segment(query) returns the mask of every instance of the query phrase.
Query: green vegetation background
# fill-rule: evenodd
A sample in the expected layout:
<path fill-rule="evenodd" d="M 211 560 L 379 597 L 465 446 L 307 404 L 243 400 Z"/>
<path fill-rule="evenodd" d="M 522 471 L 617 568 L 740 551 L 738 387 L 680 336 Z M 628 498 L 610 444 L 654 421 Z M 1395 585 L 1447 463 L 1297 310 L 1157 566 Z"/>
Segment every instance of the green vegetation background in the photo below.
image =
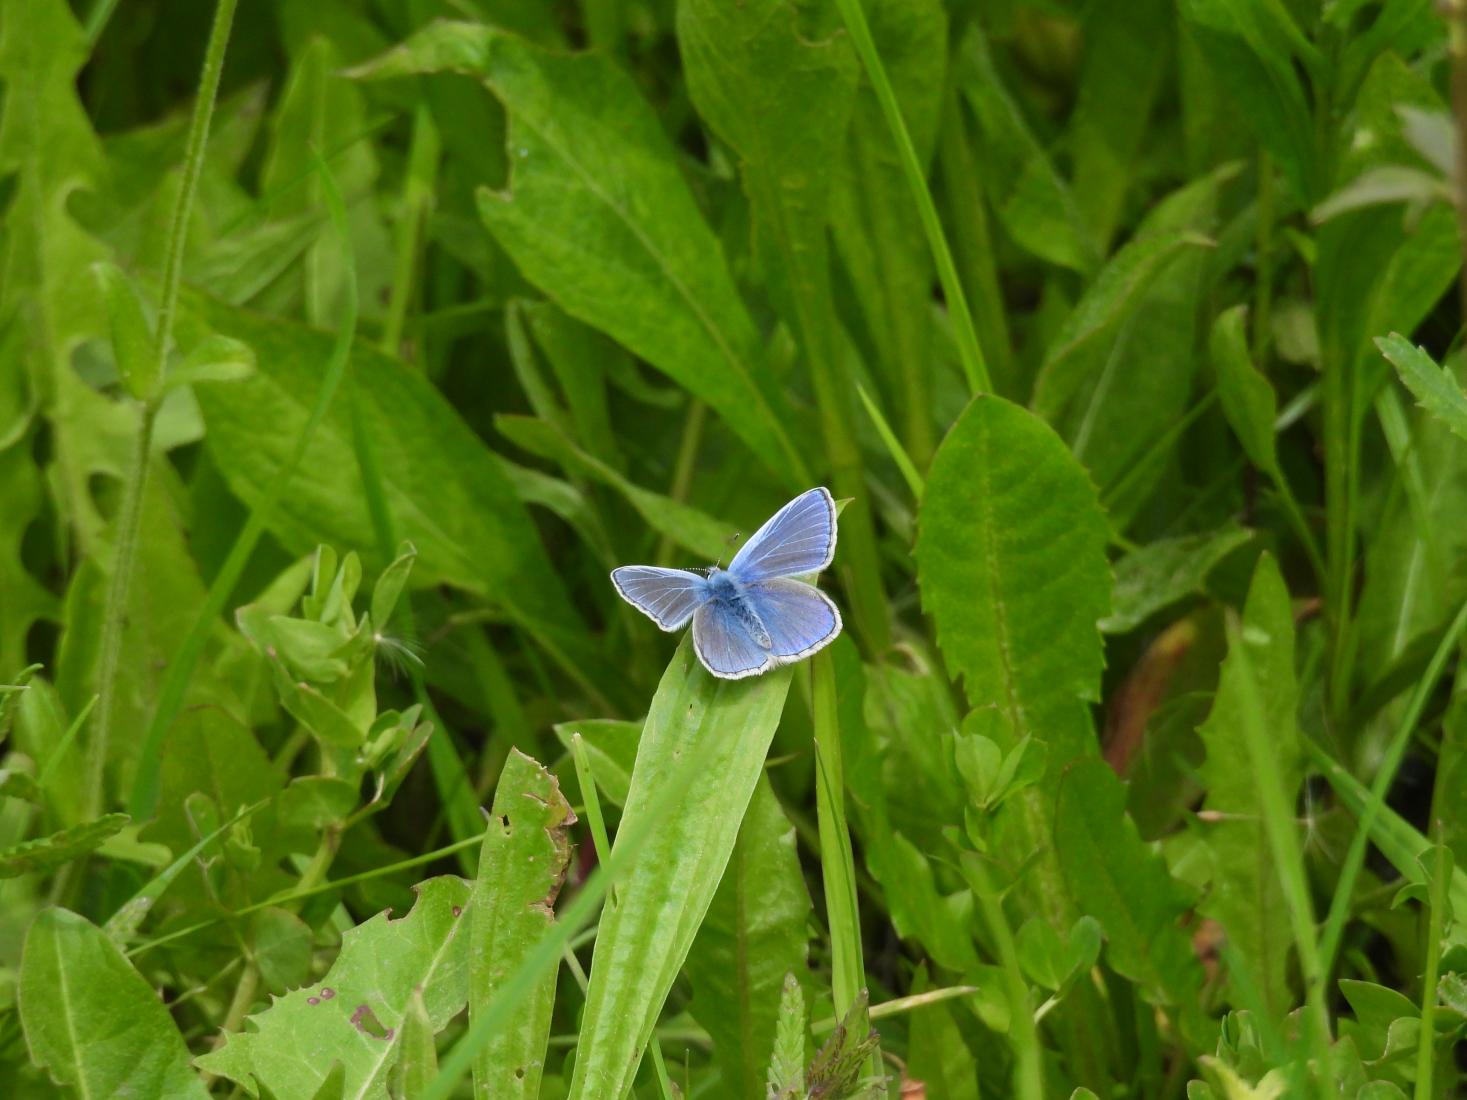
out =
<path fill-rule="evenodd" d="M 1467 14 L 1422 0 L 252 0 L 15 0 L 0 7 L 0 1093 L 8 1097 L 794 1098 L 931 1097 L 1445 1098 L 1461 1090 L 1467 1022 L 1467 569 L 1467 396 L 1459 383 L 1463 249 L 1453 183 L 1464 157 L 1449 102 L 1467 92 Z M 725 684 L 615 596 L 606 572 L 623 562 L 708 565 L 794 493 L 822 483 L 844 500 L 837 563 L 822 581 L 846 614 L 839 643 L 796 668 Z"/>

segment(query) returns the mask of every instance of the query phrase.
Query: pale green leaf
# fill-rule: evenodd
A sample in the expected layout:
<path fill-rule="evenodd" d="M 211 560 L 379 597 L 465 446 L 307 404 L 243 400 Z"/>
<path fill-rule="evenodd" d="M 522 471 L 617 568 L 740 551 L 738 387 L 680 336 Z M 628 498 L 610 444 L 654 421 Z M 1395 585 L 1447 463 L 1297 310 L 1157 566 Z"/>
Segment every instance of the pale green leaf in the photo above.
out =
<path fill-rule="evenodd" d="M 343 1096 L 368 1100 L 388 1100 L 388 1081 L 401 1053 L 403 1023 L 415 992 L 420 989 L 435 1033 L 463 1009 L 467 994 L 468 953 L 463 914 L 471 893 L 469 883 L 446 875 L 419 883 L 413 910 L 397 919 L 382 912 L 345 934 L 336 962 L 320 982 L 291 992 L 247 1018 L 245 1030 L 228 1035 L 222 1047 L 195 1060 L 200 1069 L 236 1082 L 254 1097 L 264 1088 L 281 1097 L 314 1095 L 332 1068 L 323 1051 L 344 1065 Z"/>
<path fill-rule="evenodd" d="M 920 514 L 917 556 L 923 603 L 936 622 L 938 640 L 952 674 L 963 678 L 968 699 L 976 706 L 995 704 L 1007 714 L 1016 736 L 1032 733 L 1050 744 L 1052 765 L 1091 752 L 1085 704 L 1098 699 L 1102 654 L 1097 622 L 1110 608 L 1110 570 L 1104 554 L 1109 532 L 1092 484 L 1053 430 L 1032 414 L 1000 398 L 977 397 L 952 428 L 934 460 Z"/>
<path fill-rule="evenodd" d="M 732 856 L 688 956 L 684 970 L 695 991 L 689 1010 L 714 1039 L 714 1055 L 732 1097 L 757 1097 L 776 1037 L 776 1023 L 785 975 L 806 970 L 806 931 L 811 908 L 796 849 L 796 836 L 766 777 L 760 780 L 744 818 Z"/>
<path fill-rule="evenodd" d="M 1164 859 L 1143 842 L 1125 809 L 1126 789 L 1107 764 L 1097 759 L 1074 761 L 1064 772 L 1056 803 L 1054 844 L 1070 890 L 1083 911 L 1098 920 L 1106 936 L 1106 959 L 1117 972 L 1137 983 L 1146 999 L 1192 1014 L 1196 1009 L 1204 974 L 1179 919 L 1191 904 L 1186 890 L 1169 876 Z"/>
<path fill-rule="evenodd" d="M 1223 410 L 1246 455 L 1255 466 L 1277 480 L 1280 476 L 1275 440 L 1275 421 L 1277 417 L 1277 402 L 1272 385 L 1254 365 L 1249 352 L 1246 325 L 1246 307 L 1236 306 L 1223 313 L 1214 321 L 1210 340 L 1211 356 Z"/>
<path fill-rule="evenodd" d="M 1159 540 L 1131 551 L 1116 562 L 1113 609 L 1099 624 L 1106 633 L 1124 633 L 1135 628 L 1152 615 L 1202 590 L 1211 570 L 1235 550 L 1249 541 L 1254 535 L 1249 529 L 1228 525 L 1216 531 Z"/>
<path fill-rule="evenodd" d="M 1375 341 L 1381 352 L 1395 367 L 1403 382 L 1415 397 L 1419 405 L 1439 419 L 1461 438 L 1467 441 L 1467 395 L 1448 368 L 1438 366 L 1424 350 L 1413 345 L 1396 332 Z"/>
<path fill-rule="evenodd" d="M 513 749 L 501 772 L 481 852 L 474 894 L 470 955 L 470 1019 L 483 1010 L 503 982 L 554 923 L 554 904 L 572 852 L 567 828 L 576 820 L 554 777 L 532 759 Z M 555 993 L 556 971 L 550 968 L 541 977 L 533 993 L 516 1014 L 514 1025 L 499 1032 L 477 1052 L 474 1064 L 474 1095 L 485 1100 L 534 1100 L 539 1094 Z"/>
<path fill-rule="evenodd" d="M 618 905 L 601 917 L 570 1096 L 574 1100 L 597 1100 L 625 1095 L 664 1001 L 682 965 L 727 864 L 783 706 L 791 677 L 788 667 L 742 682 L 715 679 L 695 659 L 690 639 L 684 638 L 657 691 L 645 726 L 619 835 L 635 828 L 656 799 L 659 786 L 678 771 L 680 760 L 694 752 L 703 765 L 687 786 L 678 808 L 658 819 L 635 866 L 618 887 Z"/>
<path fill-rule="evenodd" d="M 113 813 L 85 823 L 63 829 L 48 836 L 13 844 L 0 850 L 0 880 L 47 870 L 69 862 L 94 850 L 104 842 L 118 833 L 131 821 L 127 814 Z"/>
<path fill-rule="evenodd" d="M 59 907 L 39 912 L 27 935 L 19 973 L 20 1015 L 32 1061 L 82 1098 L 165 1097 L 175 1100 L 204 1100 L 209 1094 L 190 1065 L 190 1054 L 165 1004 L 104 932 L 83 917 Z"/>
<path fill-rule="evenodd" d="M 441 22 L 430 26 L 361 72 L 381 78 L 451 70 L 481 76 L 509 113 L 510 186 L 507 192 L 480 191 L 479 212 L 489 228 L 525 274 L 567 313 L 607 333 L 711 406 L 777 476 L 792 488 L 803 484 L 805 464 L 778 413 L 756 331 L 733 284 L 718 243 L 695 205 L 662 127 L 630 79 L 604 55 L 550 53 L 484 25 Z"/>

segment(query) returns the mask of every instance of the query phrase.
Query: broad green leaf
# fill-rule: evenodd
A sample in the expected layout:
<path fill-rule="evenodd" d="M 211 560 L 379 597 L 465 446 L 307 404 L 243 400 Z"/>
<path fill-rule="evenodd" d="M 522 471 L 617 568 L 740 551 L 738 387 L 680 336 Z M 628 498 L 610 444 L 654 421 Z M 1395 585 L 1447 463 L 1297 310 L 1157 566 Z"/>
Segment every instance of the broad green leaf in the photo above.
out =
<path fill-rule="evenodd" d="M 190 1054 L 166 1006 L 105 933 L 83 917 L 59 907 L 40 911 L 27 934 L 19 974 L 20 1016 L 32 1060 L 57 1082 L 85 1098 L 140 1096 L 203 1100 L 209 1095 L 190 1065 Z"/>
<path fill-rule="evenodd" d="M 70 199 L 83 190 L 98 191 L 108 171 L 101 147 L 79 96 L 76 79 L 89 54 L 81 30 L 65 0 L 36 0 L 8 11 L 0 27 L 0 82 L 6 93 L 0 105 L 0 178 L 6 179 L 5 232 L 0 242 L 0 333 L 5 344 L 25 354 L 6 353 L 0 377 L 0 406 L 10 414 L 0 426 L 0 437 L 9 436 L 21 426 L 8 421 L 25 409 L 25 421 L 39 407 L 50 427 L 49 458 L 43 462 L 53 487 L 53 502 L 63 524 L 85 553 L 101 552 L 107 521 L 88 484 L 94 476 L 121 476 L 136 427 L 134 412 L 85 383 L 73 366 L 73 354 L 84 340 L 107 332 L 106 301 L 97 292 L 91 264 L 109 257 L 105 248 L 75 217 Z"/>
<path fill-rule="evenodd" d="M 756 331 L 733 285 L 718 243 L 698 211 L 661 126 L 630 79 L 604 56 L 552 54 L 484 25 L 436 23 L 361 71 L 376 78 L 452 70 L 482 77 L 510 116 L 511 177 L 508 192 L 480 191 L 479 212 L 489 228 L 525 274 L 567 313 L 605 332 L 710 405 L 786 485 L 802 486 L 806 467 L 779 412 Z"/>
<path fill-rule="evenodd" d="M 982 137 L 979 147 L 979 162 L 984 166 L 984 183 L 1000 223 L 1017 243 L 1039 258 L 1087 275 L 1099 265 L 1100 253 L 1074 197 L 1001 80 L 981 31 L 971 26 L 958 51 L 957 82 L 977 118 Z"/>
<path fill-rule="evenodd" d="M 512 749 L 500 776 L 480 857 L 470 932 L 470 1020 L 482 1011 L 504 980 L 554 922 L 554 904 L 571 855 L 568 827 L 576 820 L 554 777 L 532 759 Z M 517 1012 L 514 1027 L 504 1029 L 480 1049 L 474 1061 L 474 1095 L 485 1100 L 535 1100 L 539 1095 L 556 986 L 556 970 L 545 971 L 533 995 Z"/>
<path fill-rule="evenodd" d="M 1099 624 L 1104 632 L 1118 634 L 1130 631 L 1154 614 L 1190 596 L 1203 591 L 1208 575 L 1220 562 L 1253 537 L 1251 530 L 1229 525 L 1216 531 L 1159 540 L 1131 551 L 1116 562 L 1113 609 Z"/>
<path fill-rule="evenodd" d="M 1255 466 L 1277 480 L 1280 476 L 1275 440 L 1275 422 L 1277 415 L 1277 402 L 1272 385 L 1254 365 L 1249 354 L 1245 322 L 1247 313 L 1245 306 L 1236 306 L 1220 314 L 1213 324 L 1210 341 L 1211 357 L 1223 410 L 1246 455 Z"/>
<path fill-rule="evenodd" d="M 1116 971 L 1137 984 L 1147 1000 L 1180 1010 L 1185 1015 L 1195 1015 L 1203 974 L 1189 937 L 1178 921 L 1191 905 L 1186 890 L 1169 875 L 1163 858 L 1142 841 L 1125 809 L 1126 788 L 1103 760 L 1075 760 L 1064 772 L 1056 801 L 1054 843 L 1067 883 L 1080 909 L 1100 922 L 1106 938 L 1106 959 Z"/>
<path fill-rule="evenodd" d="M 1087 705 L 1098 697 L 1102 655 L 1097 621 L 1110 609 L 1110 570 L 1104 554 L 1109 532 L 1089 478 L 1050 427 L 1029 412 L 1002 399 L 982 396 L 974 399 L 943 441 L 933 462 L 921 508 L 916 553 L 922 602 L 935 621 L 938 641 L 951 674 L 963 680 L 965 693 L 974 707 L 997 706 L 1016 740 L 1031 735 L 1048 747 L 1048 781 L 1017 793 L 995 818 L 995 843 L 1018 866 L 1037 851 L 1040 859 L 1020 883 L 1025 896 L 1057 928 L 1068 928 L 1077 916 L 1052 849 L 1055 779 L 1068 761 L 1097 753 Z"/>
<path fill-rule="evenodd" d="M 634 828 L 656 799 L 659 785 L 676 772 L 681 758 L 695 752 L 704 765 L 689 784 L 678 809 L 658 820 L 628 877 L 618 884 L 617 905 L 601 917 L 570 1095 L 573 1100 L 610 1100 L 627 1095 L 643 1049 L 728 863 L 745 812 L 757 782 L 788 691 L 791 669 L 785 668 L 743 682 L 719 680 L 707 673 L 695 659 L 690 639 L 684 638 L 654 697 L 644 730 L 619 835 Z"/>
<path fill-rule="evenodd" d="M 766 1077 L 786 975 L 806 970 L 807 928 L 811 907 L 796 849 L 796 836 L 766 777 L 758 782 L 722 880 L 690 950 L 684 970 L 695 991 L 689 1010 L 714 1039 L 714 1055 L 730 1097 L 757 1096 Z"/>
<path fill-rule="evenodd" d="M 94 850 L 107 840 L 116 835 L 129 823 L 130 819 L 126 814 L 113 813 L 85 823 L 63 829 L 48 836 L 13 844 L 0 850 L 0 880 L 47 870 L 69 862 Z"/>
<path fill-rule="evenodd" d="M 1402 381 L 1415 397 L 1419 405 L 1437 418 L 1462 439 L 1467 440 L 1467 396 L 1449 368 L 1439 367 L 1425 351 L 1397 333 L 1375 340 L 1381 352 L 1395 367 Z"/>
<path fill-rule="evenodd" d="M 963 678 L 967 697 L 974 706 L 997 705 L 1008 716 L 1016 737 L 1032 734 L 1050 745 L 1052 769 L 1076 756 L 1094 753 L 1085 706 L 1098 698 L 1102 654 L 1097 622 L 1110 608 L 1110 570 L 1104 554 L 1108 533 L 1092 484 L 1051 428 L 1032 414 L 1000 398 L 976 397 L 948 434 L 934 460 L 920 514 L 917 556 L 923 604 L 935 620 L 938 640 L 951 673 Z"/>
<path fill-rule="evenodd" d="M 1247 979 L 1261 1006 L 1278 1019 L 1292 1007 L 1288 982 L 1289 958 L 1293 940 L 1286 900 L 1268 840 L 1257 776 L 1261 763 L 1251 760 L 1242 731 L 1243 716 L 1237 659 L 1225 660 L 1212 710 L 1199 732 L 1208 753 L 1200 771 L 1207 791 L 1200 828 L 1213 858 L 1213 879 L 1201 911 L 1221 923 L 1239 964 L 1247 968 Z M 1242 638 L 1274 757 L 1269 766 L 1277 771 L 1291 805 L 1303 776 L 1303 762 L 1296 722 L 1297 690 L 1295 682 L 1294 629 L 1288 591 L 1272 556 L 1260 557 L 1243 615 Z"/>
<path fill-rule="evenodd" d="M 246 1019 L 245 1030 L 227 1035 L 223 1047 L 194 1060 L 199 1068 L 238 1083 L 253 1097 L 265 1089 L 281 1097 L 314 1095 L 332 1068 L 323 1051 L 344 1066 L 343 1096 L 372 1100 L 388 1100 L 388 1080 L 400 1056 L 403 1024 L 415 992 L 421 991 L 435 1033 L 465 1007 L 469 958 L 462 914 L 471 894 L 468 882 L 445 875 L 419 884 L 412 911 L 395 919 L 382 912 L 346 933 L 335 963 L 319 983 L 290 992 Z"/>
<path fill-rule="evenodd" d="M 1187 250 L 1207 246 L 1210 242 L 1192 229 L 1173 229 L 1133 239 L 1117 252 L 1097 274 L 1050 343 L 1035 384 L 1032 407 L 1045 418 L 1056 423 L 1062 410 L 1070 403 L 1085 382 L 1107 363 L 1108 353 L 1143 300 L 1148 288 L 1171 269 L 1171 262 Z M 1145 330 L 1135 333 L 1136 340 L 1146 340 Z"/>
<path fill-rule="evenodd" d="M 448 583 L 493 600 L 561 656 L 595 668 L 573 605 L 539 545 L 539 537 L 507 477 L 502 461 L 487 449 L 440 394 L 417 373 L 360 344 L 352 352 L 357 410 L 376 450 L 394 530 L 418 549 L 414 575 L 420 583 Z M 255 350 L 259 370 L 248 380 L 195 387 L 208 428 L 207 442 L 233 492 L 257 507 L 286 464 L 292 443 L 307 418 L 318 371 L 329 355 L 331 337 L 194 297 L 181 320 L 239 339 Z M 288 545 L 304 553 L 322 542 L 363 549 L 370 563 L 376 542 L 363 497 L 347 408 L 339 403 L 319 427 L 298 476 L 270 514 L 271 529 Z"/>

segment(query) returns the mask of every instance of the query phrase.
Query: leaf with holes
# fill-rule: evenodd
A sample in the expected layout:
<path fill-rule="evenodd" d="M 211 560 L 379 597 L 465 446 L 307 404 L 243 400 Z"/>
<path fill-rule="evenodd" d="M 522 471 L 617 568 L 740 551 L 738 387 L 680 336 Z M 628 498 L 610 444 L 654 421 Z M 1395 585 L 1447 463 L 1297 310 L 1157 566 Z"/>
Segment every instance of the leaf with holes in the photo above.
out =
<path fill-rule="evenodd" d="M 207 1072 L 231 1079 L 255 1097 L 263 1088 L 280 1097 L 314 1095 L 325 1081 L 334 1059 L 344 1066 L 343 1097 L 359 1100 L 387 1100 L 389 1080 L 398 1060 L 401 1032 L 415 991 L 420 989 L 434 1032 L 440 1031 L 466 1005 L 468 961 L 464 914 L 471 893 L 468 882 L 446 875 L 418 884 L 416 903 L 408 914 L 395 920 L 384 911 L 345 934 L 338 959 L 320 982 L 273 1000 L 268 1008 L 247 1018 L 245 1030 L 228 1035 L 222 1048 L 198 1058 L 195 1064 Z"/>

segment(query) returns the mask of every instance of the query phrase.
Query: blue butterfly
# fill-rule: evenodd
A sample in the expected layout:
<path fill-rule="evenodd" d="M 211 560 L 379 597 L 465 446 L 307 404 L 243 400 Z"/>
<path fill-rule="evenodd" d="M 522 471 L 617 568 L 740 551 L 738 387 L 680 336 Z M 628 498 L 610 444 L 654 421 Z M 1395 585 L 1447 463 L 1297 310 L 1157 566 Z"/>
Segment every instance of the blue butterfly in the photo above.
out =
<path fill-rule="evenodd" d="M 836 512 L 833 497 L 825 488 L 813 488 L 786 504 L 751 537 L 724 570 L 717 568 L 698 572 L 649 566 L 624 566 L 610 573 L 620 595 L 665 631 L 678 631 L 692 618 L 695 654 L 711 674 L 724 679 L 743 679 L 808 657 L 834 640 L 842 630 L 842 617 L 833 602 L 815 587 L 789 578 L 816 573 L 832 564 L 837 536 Z"/>

